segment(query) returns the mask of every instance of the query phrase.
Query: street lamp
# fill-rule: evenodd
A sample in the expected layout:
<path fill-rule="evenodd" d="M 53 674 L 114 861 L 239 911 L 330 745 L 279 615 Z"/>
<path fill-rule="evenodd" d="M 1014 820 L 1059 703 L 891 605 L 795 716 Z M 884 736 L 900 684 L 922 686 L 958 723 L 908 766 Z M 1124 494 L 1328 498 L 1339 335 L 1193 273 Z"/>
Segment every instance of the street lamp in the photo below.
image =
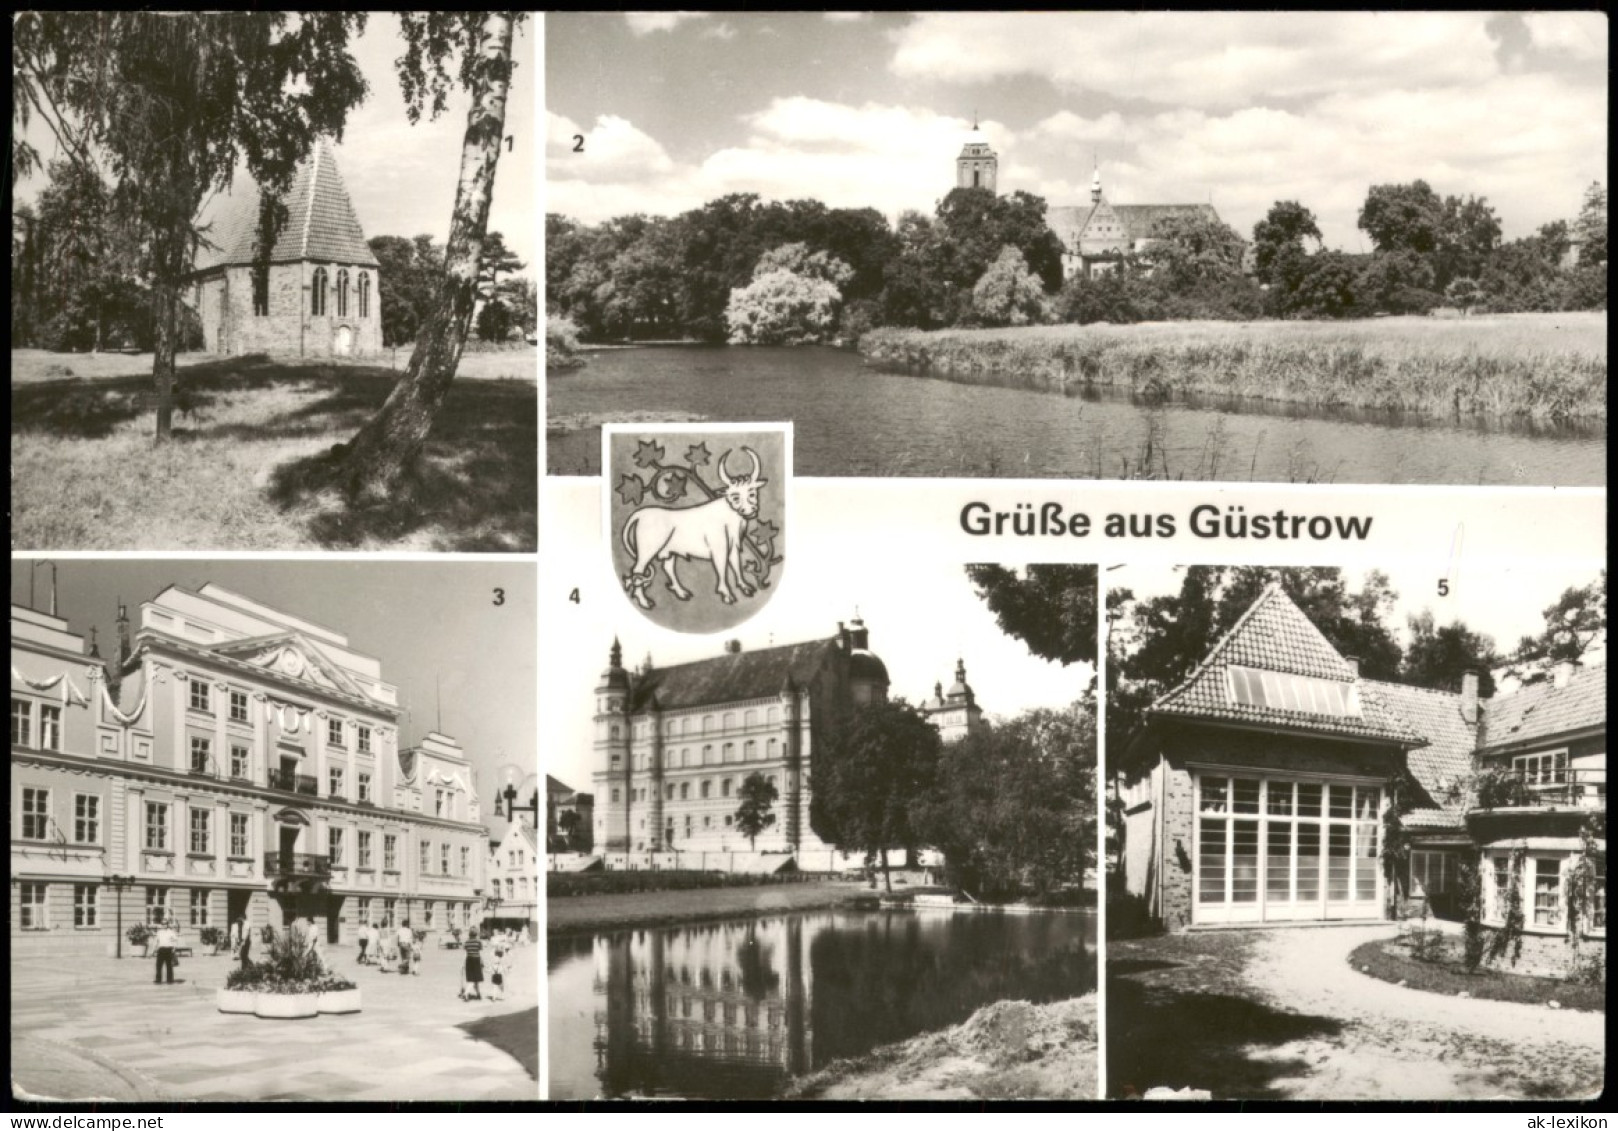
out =
<path fill-rule="evenodd" d="M 121 947 L 123 939 L 121 905 L 121 894 L 123 889 L 133 886 L 135 882 L 135 877 L 131 875 L 114 875 L 106 876 L 106 883 L 113 888 L 115 893 L 116 923 L 115 952 L 115 958 L 122 959 Z"/>

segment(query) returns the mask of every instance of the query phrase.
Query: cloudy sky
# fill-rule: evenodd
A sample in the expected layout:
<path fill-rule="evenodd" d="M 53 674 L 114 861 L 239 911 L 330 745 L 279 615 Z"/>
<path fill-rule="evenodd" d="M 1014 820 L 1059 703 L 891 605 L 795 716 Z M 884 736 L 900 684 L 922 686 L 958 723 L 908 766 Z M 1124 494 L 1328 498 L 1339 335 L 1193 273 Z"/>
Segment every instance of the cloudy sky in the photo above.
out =
<path fill-rule="evenodd" d="M 409 746 L 436 728 L 460 741 L 474 767 L 486 822 L 497 835 L 506 827 L 493 816 L 494 790 L 504 786 L 503 766 L 536 767 L 534 700 L 535 599 L 533 566 L 515 561 L 438 562 L 74 559 L 57 563 L 58 613 L 81 635 L 97 629 L 102 657 L 116 657 L 116 609 L 120 600 L 129 606 L 133 631 L 138 625 L 138 606 L 172 584 L 195 590 L 209 582 L 346 635 L 353 649 L 381 660 L 382 678 L 396 686 L 406 715 L 400 722 L 401 741 Z M 13 559 L 11 596 L 14 604 L 29 605 L 32 573 L 34 607 L 50 609 L 50 566 Z M 505 590 L 503 605 L 493 605 L 494 587 Z"/>
<path fill-rule="evenodd" d="M 432 234 L 441 244 L 447 237 L 470 98 L 458 90 L 441 116 L 412 125 L 408 119 L 393 62 L 404 52 L 396 20 L 390 13 L 372 13 L 364 34 L 350 45 L 370 87 L 368 97 L 349 117 L 343 142 L 333 151 L 366 236 Z M 513 150 L 501 154 L 489 224 L 536 274 L 532 262 L 538 254 L 535 215 L 536 75 L 537 69 L 535 15 L 518 28 L 512 49 L 516 67 L 507 103 L 506 133 L 515 139 Z M 59 155 L 58 145 L 36 115 L 27 134 L 47 163 Z M 40 174 L 15 186 L 18 201 L 33 199 L 45 181 Z"/>
<path fill-rule="evenodd" d="M 1522 637 L 1544 630 L 1543 610 L 1555 602 L 1568 587 L 1581 587 L 1598 578 L 1601 562 L 1521 562 L 1498 566 L 1475 563 L 1454 571 L 1448 596 L 1437 597 L 1433 565 L 1428 561 L 1415 566 L 1395 565 L 1384 567 L 1398 596 L 1390 623 L 1402 647 L 1409 644 L 1408 617 L 1429 609 L 1440 627 L 1459 619 L 1472 631 L 1492 637 L 1499 652 L 1510 652 Z M 1129 565 L 1103 571 L 1103 584 L 1110 590 L 1127 587 L 1140 600 L 1180 591 L 1184 571 L 1179 567 L 1155 565 Z M 1357 590 L 1363 583 L 1364 571 L 1344 570 L 1350 587 Z M 1591 663 L 1604 659 L 1604 646 L 1592 652 Z"/>
<path fill-rule="evenodd" d="M 1577 212 L 1585 187 L 1606 172 L 1607 24 L 1597 13 L 1113 13 L 741 14 L 667 13 L 552 13 L 546 22 L 547 210 L 591 221 L 634 211 L 669 215 L 729 192 L 756 192 L 768 198 L 816 197 L 833 206 L 875 206 L 891 217 L 907 207 L 928 211 L 953 185 L 955 157 L 976 113 L 1000 157 L 1000 191 L 1029 190 L 1056 204 L 1084 201 L 1097 159 L 1109 198 L 1119 203 L 1207 202 L 1245 236 L 1277 199 L 1298 199 L 1318 215 L 1328 246 L 1368 251 L 1354 222 L 1369 185 L 1426 178 L 1440 194 L 1482 194 L 1496 207 L 1508 239 Z"/>

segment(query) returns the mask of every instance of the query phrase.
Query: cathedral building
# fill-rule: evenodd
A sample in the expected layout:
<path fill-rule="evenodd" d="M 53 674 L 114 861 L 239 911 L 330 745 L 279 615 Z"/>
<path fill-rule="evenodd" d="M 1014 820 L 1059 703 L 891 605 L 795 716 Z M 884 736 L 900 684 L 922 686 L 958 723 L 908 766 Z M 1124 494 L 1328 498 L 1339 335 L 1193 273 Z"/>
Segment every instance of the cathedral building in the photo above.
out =
<path fill-rule="evenodd" d="M 104 662 L 64 618 L 13 604 L 11 618 L 11 944 L 14 952 L 111 952 L 116 934 L 139 922 L 176 921 L 188 946 L 197 944 L 200 928 L 313 921 L 325 941 L 349 943 L 361 922 L 462 928 L 481 919 L 488 841 L 465 752 L 451 737 L 429 732 L 416 746 L 401 746 L 398 690 L 383 678 L 380 661 L 351 647 L 347 636 L 209 583 L 196 591 L 172 585 L 139 607 L 132 638 L 121 610 L 119 658 Z"/>
<path fill-rule="evenodd" d="M 1142 252 L 1150 245 L 1159 221 L 1193 215 L 1217 224 L 1220 219 L 1212 204 L 1116 204 L 1107 199 L 1103 190 L 1100 172 L 1097 167 L 1091 182 L 1089 204 L 1071 205 L 1052 205 L 1047 208 L 1047 223 L 1063 245 L 1063 281 L 1079 276 L 1090 277 L 1114 270 L 1125 257 Z"/>
<path fill-rule="evenodd" d="M 183 294 L 200 319 L 206 350 L 221 355 L 265 354 L 315 358 L 376 356 L 382 349 L 378 261 L 370 249 L 327 142 L 321 141 L 298 169 L 285 200 L 286 220 L 265 264 L 257 257 L 261 200 L 260 188 L 244 175 L 206 204 L 198 220 L 201 236 Z"/>
<path fill-rule="evenodd" d="M 829 853 L 833 850 L 810 825 L 814 754 L 830 730 L 857 709 L 887 700 L 890 681 L 885 664 L 870 649 L 867 625 L 857 618 L 829 638 L 747 652 L 734 640 L 716 657 L 660 669 L 648 661 L 633 673 L 625 668 L 616 641 L 595 691 L 594 849 L 610 854 L 652 852 Z M 982 724 L 982 714 L 958 664 L 956 683 L 922 707 L 948 740 Z M 755 772 L 776 786 L 775 821 L 752 843 L 734 827 L 740 787 Z"/>
<path fill-rule="evenodd" d="M 1118 204 L 1106 199 L 1098 166 L 1091 181 L 1088 204 L 1048 204 L 1045 221 L 1063 245 L 1062 264 L 1064 281 L 1078 276 L 1091 277 L 1114 270 L 1126 256 L 1140 253 L 1150 245 L 1157 223 L 1170 217 L 1199 216 L 1218 223 L 1220 217 L 1211 204 Z M 997 190 L 998 156 L 975 121 L 956 160 L 956 187 Z"/>

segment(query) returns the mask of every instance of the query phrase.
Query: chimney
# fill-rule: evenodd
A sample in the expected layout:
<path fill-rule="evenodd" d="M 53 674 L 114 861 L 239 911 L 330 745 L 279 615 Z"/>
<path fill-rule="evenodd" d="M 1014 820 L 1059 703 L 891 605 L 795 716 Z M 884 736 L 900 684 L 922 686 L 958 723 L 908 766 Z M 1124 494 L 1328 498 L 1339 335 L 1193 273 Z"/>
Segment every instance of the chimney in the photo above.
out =
<path fill-rule="evenodd" d="M 1506 672 L 1496 682 L 1496 697 L 1503 697 L 1515 694 L 1520 688 L 1522 684 L 1521 678 L 1514 672 Z"/>
<path fill-rule="evenodd" d="M 1360 658 L 1353 655 L 1344 655 L 1342 658 L 1348 665 L 1352 671 L 1355 678 L 1358 679 L 1360 672 Z"/>
<path fill-rule="evenodd" d="M 1558 689 L 1565 688 L 1570 683 L 1579 666 L 1578 660 L 1564 660 L 1557 663 L 1553 670 L 1553 688 Z"/>
<path fill-rule="evenodd" d="M 733 655 L 740 654 L 742 650 L 742 645 L 740 640 L 735 638 L 725 641 L 724 649 L 727 654 Z"/>
<path fill-rule="evenodd" d="M 1462 675 L 1460 708 L 1463 721 L 1469 725 L 1475 724 L 1478 720 L 1479 702 L 1479 672 L 1475 669 L 1466 669 Z"/>

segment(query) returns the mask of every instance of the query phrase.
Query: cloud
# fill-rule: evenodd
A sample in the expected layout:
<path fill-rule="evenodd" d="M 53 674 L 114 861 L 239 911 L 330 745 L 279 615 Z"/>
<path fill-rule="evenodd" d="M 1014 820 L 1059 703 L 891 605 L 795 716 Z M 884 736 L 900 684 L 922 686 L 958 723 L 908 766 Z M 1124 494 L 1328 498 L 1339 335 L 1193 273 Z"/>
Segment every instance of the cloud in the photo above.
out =
<path fill-rule="evenodd" d="M 701 34 L 703 38 L 716 39 L 723 41 L 728 41 L 734 39 L 738 33 L 735 27 L 727 22 L 705 28 Z"/>
<path fill-rule="evenodd" d="M 871 12 L 857 12 L 829 11 L 822 14 L 827 22 L 841 23 L 860 22 L 870 19 Z"/>
<path fill-rule="evenodd" d="M 662 145 L 620 116 L 600 115 L 592 126 L 585 128 L 563 116 L 547 112 L 546 162 L 548 178 L 561 180 L 582 179 L 602 183 L 637 183 L 672 172 L 675 164 Z M 583 140 L 582 148 L 577 147 L 580 136 Z"/>
<path fill-rule="evenodd" d="M 691 20 L 707 18 L 708 12 L 680 11 L 660 11 L 656 12 L 625 12 L 624 17 L 631 32 L 637 37 L 659 32 L 671 32 L 681 23 Z"/>
<path fill-rule="evenodd" d="M 1604 14 L 1596 12 L 1547 12 L 1543 13 L 1523 13 L 1523 19 L 1529 31 L 1532 45 L 1540 51 L 1560 53 L 1582 61 L 1597 61 L 1605 63 L 1608 57 L 1608 19 Z"/>
<path fill-rule="evenodd" d="M 1400 86 L 1420 87 L 1470 83 L 1495 72 L 1494 46 L 1483 14 L 1417 13 L 1155 13 L 1027 14 L 1012 18 L 1003 13 L 925 13 L 896 33 L 891 69 L 901 77 L 937 81 L 980 82 L 1016 76 L 1043 77 L 1065 88 L 1091 90 L 1131 99 L 1206 107 L 1229 107 L 1260 98 L 1290 98 Z"/>

